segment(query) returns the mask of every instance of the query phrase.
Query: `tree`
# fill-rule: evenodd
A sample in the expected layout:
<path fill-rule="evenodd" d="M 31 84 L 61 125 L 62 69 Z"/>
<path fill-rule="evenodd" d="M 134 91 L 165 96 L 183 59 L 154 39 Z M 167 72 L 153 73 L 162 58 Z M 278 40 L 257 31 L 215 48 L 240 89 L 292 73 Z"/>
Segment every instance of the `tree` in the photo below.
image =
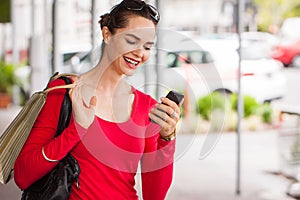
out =
<path fill-rule="evenodd" d="M 300 16 L 300 4 L 299 0 L 254 0 L 254 4 L 257 6 L 258 10 L 258 18 L 259 30 L 272 32 L 276 32 L 280 26 L 283 20 L 288 17 Z"/>
<path fill-rule="evenodd" d="M 11 4 L 10 0 L 1 0 L 0 9 L 0 23 L 6 23 L 11 21 L 10 16 L 11 18 L 10 14 L 11 16 L 10 12 L 11 8 L 10 10 L 10 2 Z"/>

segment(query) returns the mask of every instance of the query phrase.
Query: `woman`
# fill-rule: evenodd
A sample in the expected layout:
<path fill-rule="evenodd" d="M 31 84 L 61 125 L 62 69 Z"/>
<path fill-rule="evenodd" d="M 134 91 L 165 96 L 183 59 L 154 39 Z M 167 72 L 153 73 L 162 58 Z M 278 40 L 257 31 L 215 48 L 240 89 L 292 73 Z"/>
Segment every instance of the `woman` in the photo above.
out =
<path fill-rule="evenodd" d="M 124 0 L 113 8 L 111 12 L 102 16 L 100 22 L 103 37 L 102 56 L 98 64 L 91 70 L 75 80 L 76 87 L 69 92 L 72 100 L 73 116 L 69 125 L 60 136 L 54 138 L 60 110 L 60 106 L 66 90 L 62 89 L 53 91 L 48 94 L 47 101 L 37 119 L 30 135 L 15 164 L 15 182 L 21 189 L 25 189 L 47 173 L 63 158 L 70 152 L 77 160 L 82 170 L 79 177 L 80 189 L 73 183 L 70 199 L 108 199 L 117 200 L 127 199 L 134 200 L 139 198 L 135 189 L 135 177 L 140 163 L 142 182 L 143 200 L 160 200 L 164 199 L 172 181 L 173 161 L 175 146 L 175 128 L 179 118 L 180 110 L 178 105 L 166 98 L 162 98 L 160 103 L 126 83 L 124 76 L 130 76 L 134 74 L 135 70 L 148 60 L 150 55 L 150 50 L 154 43 L 156 27 L 159 20 L 159 14 L 155 8 L 140 0 Z M 50 83 L 49 87 L 64 84 L 62 80 L 58 79 Z"/>

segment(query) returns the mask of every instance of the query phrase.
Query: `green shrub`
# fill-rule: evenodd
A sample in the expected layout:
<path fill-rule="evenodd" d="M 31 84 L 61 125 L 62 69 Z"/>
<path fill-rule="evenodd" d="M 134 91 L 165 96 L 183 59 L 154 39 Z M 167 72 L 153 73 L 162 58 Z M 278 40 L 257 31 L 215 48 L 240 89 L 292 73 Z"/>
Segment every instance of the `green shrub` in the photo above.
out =
<path fill-rule="evenodd" d="M 246 95 L 243 97 L 244 105 L 244 117 L 246 118 L 253 114 L 255 112 L 259 105 L 256 100 L 256 99 L 250 96 Z M 237 111 L 238 99 L 237 94 L 233 94 L 230 96 L 231 104 L 231 108 L 236 111 Z"/>
<path fill-rule="evenodd" d="M 218 109 L 224 112 L 225 108 L 225 100 L 224 96 L 216 92 L 215 92 L 201 98 L 197 101 L 197 113 L 199 113 L 205 120 L 209 120 L 211 115 L 212 111 Z"/>
<path fill-rule="evenodd" d="M 272 109 L 271 105 L 267 103 L 264 104 L 258 107 L 260 108 L 257 109 L 257 113 L 261 118 L 261 120 L 265 123 L 270 123 L 268 124 L 272 123 L 273 110 Z"/>
<path fill-rule="evenodd" d="M 14 66 L 11 64 L 4 63 L 3 61 L 0 61 L 0 92 L 5 93 L 12 93 L 12 88 L 15 82 L 14 71 Z"/>

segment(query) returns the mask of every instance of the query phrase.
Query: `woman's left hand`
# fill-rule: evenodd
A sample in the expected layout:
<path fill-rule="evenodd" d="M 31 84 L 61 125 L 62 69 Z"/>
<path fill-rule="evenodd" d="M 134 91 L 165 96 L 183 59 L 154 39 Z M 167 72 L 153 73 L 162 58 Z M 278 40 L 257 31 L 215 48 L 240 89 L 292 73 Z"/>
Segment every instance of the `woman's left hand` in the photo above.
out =
<path fill-rule="evenodd" d="M 153 108 L 152 108 L 150 113 L 149 114 L 150 119 L 156 123 L 160 125 L 161 128 L 160 133 L 162 137 L 164 137 L 168 136 L 174 132 L 176 128 L 177 122 L 179 121 L 180 113 L 180 107 L 183 101 L 181 101 L 179 105 L 165 97 L 161 97 L 161 103 L 155 104 L 157 105 Z"/>

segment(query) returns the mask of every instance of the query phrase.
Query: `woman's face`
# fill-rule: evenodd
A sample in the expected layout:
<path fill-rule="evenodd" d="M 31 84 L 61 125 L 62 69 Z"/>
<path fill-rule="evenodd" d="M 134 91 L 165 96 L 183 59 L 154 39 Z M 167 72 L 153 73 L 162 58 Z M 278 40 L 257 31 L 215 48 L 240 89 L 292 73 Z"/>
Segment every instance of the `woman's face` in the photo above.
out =
<path fill-rule="evenodd" d="M 125 74 L 130 76 L 134 74 L 135 70 L 149 59 L 151 49 L 154 43 L 155 35 L 156 31 L 155 26 L 152 21 L 140 16 L 133 16 L 129 17 L 127 27 L 118 29 L 114 35 L 110 35 L 106 43 L 107 56 L 112 63 L 112 67 L 121 75 Z"/>

